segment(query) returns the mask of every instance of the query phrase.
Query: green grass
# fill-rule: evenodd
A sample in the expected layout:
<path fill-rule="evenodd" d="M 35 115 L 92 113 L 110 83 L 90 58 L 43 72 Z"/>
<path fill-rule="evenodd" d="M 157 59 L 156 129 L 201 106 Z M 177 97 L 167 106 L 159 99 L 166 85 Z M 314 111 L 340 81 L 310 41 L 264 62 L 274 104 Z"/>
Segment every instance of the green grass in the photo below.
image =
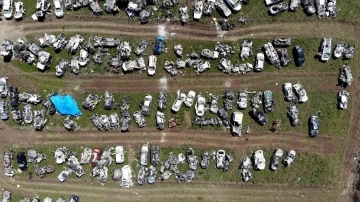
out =
<path fill-rule="evenodd" d="M 341 155 L 320 155 L 304 153 L 298 153 L 294 162 L 290 167 L 285 168 L 281 165 L 277 172 L 271 172 L 268 168 L 272 151 L 264 151 L 266 162 L 266 169 L 262 171 L 252 171 L 253 175 L 253 183 L 258 184 L 282 184 L 291 185 L 296 184 L 310 186 L 337 186 L 341 175 L 341 163 L 343 159 Z M 199 165 L 196 171 L 196 180 L 207 181 L 218 181 L 241 182 L 242 180 L 238 169 L 241 161 L 246 155 L 251 157 L 251 151 L 244 153 L 236 153 L 232 151 L 225 152 L 232 154 L 234 158 L 229 171 L 224 172 L 215 168 L 216 160 L 212 158 L 208 169 L 201 169 Z M 134 171 L 133 180 L 136 181 L 137 175 L 137 168 L 138 160 L 129 163 L 128 157 L 128 148 L 125 147 L 125 162 L 120 165 L 114 163 L 108 167 L 109 171 L 108 175 L 110 181 L 112 175 L 113 169 L 127 164 L 131 165 Z M 47 155 L 47 159 L 42 162 L 38 165 L 43 166 L 51 164 L 54 165 L 55 161 L 53 153 L 57 147 L 40 147 L 35 149 L 39 152 L 43 152 Z M 188 146 L 182 148 L 162 147 L 160 157 L 161 163 L 166 160 L 170 152 L 177 156 L 180 153 L 186 154 Z M 85 173 L 81 178 L 85 182 L 91 182 L 98 183 L 98 179 L 88 176 L 92 169 L 91 164 L 83 165 Z M 56 178 L 63 168 L 68 166 L 64 163 L 63 165 L 55 165 L 55 169 L 54 173 L 46 175 L 45 178 Z M 16 174 L 16 176 L 27 177 L 28 173 L 33 173 L 33 177 L 37 178 L 34 172 L 33 164 L 29 164 L 28 170 L 20 174 Z M 79 145 L 79 147 L 69 147 L 70 150 L 75 152 L 80 160 L 82 149 Z M 188 169 L 188 163 L 178 165 L 179 172 L 186 172 Z M 205 150 L 194 148 L 200 164 L 201 159 L 201 155 Z M 26 152 L 28 148 L 12 147 L 15 152 L 23 151 Z M 141 147 L 135 147 L 135 158 L 138 159 L 138 155 Z M 85 147 L 95 148 L 95 145 L 82 145 Z M 169 180 L 174 180 L 173 174 Z M 69 178 L 76 178 L 73 174 Z M 160 165 L 156 167 L 159 169 Z"/>

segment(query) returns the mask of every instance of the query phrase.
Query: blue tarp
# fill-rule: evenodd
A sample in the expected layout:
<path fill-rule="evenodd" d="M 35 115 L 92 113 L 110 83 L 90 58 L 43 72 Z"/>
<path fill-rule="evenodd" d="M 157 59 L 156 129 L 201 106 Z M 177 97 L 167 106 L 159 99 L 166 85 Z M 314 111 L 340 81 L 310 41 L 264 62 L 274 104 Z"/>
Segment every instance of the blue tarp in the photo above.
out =
<path fill-rule="evenodd" d="M 78 107 L 76 100 L 70 95 L 67 95 L 69 94 L 63 96 L 59 94 L 55 94 L 51 96 L 50 99 L 54 105 L 56 110 L 62 115 L 65 116 L 69 115 L 72 116 L 80 116 L 82 113 Z"/>

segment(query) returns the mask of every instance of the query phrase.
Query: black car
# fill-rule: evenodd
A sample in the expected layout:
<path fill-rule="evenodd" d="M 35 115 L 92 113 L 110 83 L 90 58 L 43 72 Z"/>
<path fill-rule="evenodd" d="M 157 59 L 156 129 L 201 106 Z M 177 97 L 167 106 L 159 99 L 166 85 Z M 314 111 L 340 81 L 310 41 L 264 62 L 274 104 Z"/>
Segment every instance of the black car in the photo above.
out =
<path fill-rule="evenodd" d="M 26 156 L 24 152 L 19 152 L 17 155 L 17 161 L 19 169 L 23 171 L 27 170 L 27 165 Z"/>
<path fill-rule="evenodd" d="M 70 198 L 69 202 L 78 202 L 79 201 L 79 197 L 76 195 L 71 195 Z"/>
<path fill-rule="evenodd" d="M 14 108 L 18 107 L 19 105 L 18 90 L 18 88 L 16 87 L 9 87 L 10 93 L 11 106 Z"/>
<path fill-rule="evenodd" d="M 304 52 L 302 47 L 301 46 L 297 46 L 293 48 L 293 53 L 295 64 L 298 67 L 302 66 L 304 64 L 305 60 Z"/>
<path fill-rule="evenodd" d="M 267 123 L 267 119 L 264 114 L 263 112 L 262 112 L 258 109 L 255 108 L 249 112 L 251 117 L 257 122 L 261 125 L 265 125 Z"/>

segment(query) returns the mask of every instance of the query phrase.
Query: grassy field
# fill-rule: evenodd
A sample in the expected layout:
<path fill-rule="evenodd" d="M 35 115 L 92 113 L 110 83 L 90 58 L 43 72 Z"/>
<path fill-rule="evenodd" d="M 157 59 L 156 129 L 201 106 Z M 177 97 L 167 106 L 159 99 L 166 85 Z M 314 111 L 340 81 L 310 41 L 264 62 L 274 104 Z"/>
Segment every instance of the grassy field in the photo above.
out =
<path fill-rule="evenodd" d="M 298 153 L 293 165 L 285 169 L 282 164 L 276 172 L 270 171 L 268 168 L 271 156 L 273 151 L 264 151 L 266 162 L 266 169 L 262 171 L 253 171 L 253 178 L 252 183 L 257 184 L 285 184 L 289 185 L 296 184 L 310 186 L 337 186 L 341 175 L 341 169 L 342 155 L 319 155 L 304 153 Z M 214 157 L 211 161 L 209 168 L 205 169 L 201 169 L 199 165 L 196 171 L 196 179 L 204 181 L 215 181 L 242 182 L 241 176 L 238 169 L 241 161 L 245 156 L 251 156 L 251 151 L 244 153 L 235 153 L 232 151 L 225 152 L 232 154 L 234 158 L 229 171 L 224 172 L 215 168 L 216 161 Z M 128 154 L 129 148 L 125 148 L 125 162 L 121 165 L 113 163 L 109 167 L 108 177 L 110 182 L 114 168 L 120 168 L 124 165 L 131 165 L 133 172 L 133 181 L 136 182 L 138 167 L 137 169 L 138 162 L 137 157 L 142 147 L 138 147 L 132 147 L 135 151 L 134 161 L 130 162 Z M 47 159 L 41 162 L 38 166 L 54 165 L 55 161 L 53 153 L 57 147 L 40 147 L 36 148 L 37 152 L 42 152 L 47 155 Z M 181 148 L 177 148 L 165 147 L 161 148 L 161 156 L 160 154 L 161 163 L 165 161 L 171 151 L 176 156 L 181 153 L 186 154 L 188 146 Z M 80 180 L 84 182 L 89 182 L 97 184 L 98 180 L 89 176 L 92 169 L 91 165 L 83 165 L 85 173 Z M 67 166 L 66 163 L 60 165 L 56 165 L 54 173 L 46 175 L 45 178 L 57 178 L 58 174 Z M 95 145 L 84 145 L 77 147 L 69 147 L 70 150 L 76 153 L 79 160 L 84 147 L 95 148 Z M 29 173 L 33 173 L 33 178 L 38 178 L 35 174 L 33 165 L 29 163 L 29 169 L 25 172 L 15 174 L 18 176 L 27 177 Z M 179 164 L 178 168 L 180 172 L 184 172 L 188 170 L 188 166 L 185 162 L 184 164 Z M 200 164 L 201 159 L 201 155 L 205 150 L 194 148 Z M 16 152 L 22 151 L 26 152 L 28 148 L 11 147 Z M 173 174 L 169 180 L 175 180 Z M 78 178 L 71 174 L 70 178 Z M 156 169 L 161 169 L 159 164 Z M 16 170 L 16 165 L 13 166 Z"/>

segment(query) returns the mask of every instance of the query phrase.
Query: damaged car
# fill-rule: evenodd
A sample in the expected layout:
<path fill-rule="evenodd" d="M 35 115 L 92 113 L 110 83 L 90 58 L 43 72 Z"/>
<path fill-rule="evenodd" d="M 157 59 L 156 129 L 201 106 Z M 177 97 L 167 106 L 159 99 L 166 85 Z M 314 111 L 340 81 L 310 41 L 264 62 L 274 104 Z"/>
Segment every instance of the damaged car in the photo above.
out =
<path fill-rule="evenodd" d="M 265 158 L 262 150 L 258 150 L 254 152 L 252 156 L 252 160 L 254 165 L 254 169 L 257 170 L 264 170 L 265 168 Z"/>
<path fill-rule="evenodd" d="M 82 104 L 85 110 L 86 109 L 93 111 L 96 107 L 97 104 L 99 103 L 100 99 L 98 95 L 94 94 L 89 94 L 83 102 Z"/>
<path fill-rule="evenodd" d="M 47 119 L 45 117 L 45 110 L 35 110 L 34 113 L 34 127 L 36 131 L 40 131 L 44 128 L 47 121 Z"/>
<path fill-rule="evenodd" d="M 337 97 L 338 103 L 338 108 L 341 109 L 346 109 L 348 105 L 348 101 L 350 96 L 349 92 L 347 92 L 347 91 L 343 89 L 344 90 L 340 90 Z"/>
<path fill-rule="evenodd" d="M 339 68 L 339 72 L 338 81 L 341 86 L 346 87 L 350 86 L 352 82 L 353 78 L 353 76 L 352 71 L 349 65 L 343 65 Z"/>
<path fill-rule="evenodd" d="M 299 115 L 299 111 L 296 105 L 291 105 L 293 106 L 290 106 L 287 114 L 289 118 L 291 126 L 296 126 L 300 125 Z"/>
<path fill-rule="evenodd" d="M 289 150 L 287 153 L 287 154 L 283 162 L 283 163 L 285 167 L 289 167 L 293 162 L 295 160 L 296 152 L 293 150 Z"/>
<path fill-rule="evenodd" d="M 270 166 L 270 170 L 276 171 L 278 169 L 281 159 L 283 155 L 283 150 L 279 149 L 276 149 L 273 154 L 271 158 Z"/>
<path fill-rule="evenodd" d="M 273 111 L 273 108 L 275 104 L 275 98 L 274 100 L 272 91 L 268 90 L 266 90 L 265 92 L 264 90 L 263 97 L 264 111 L 265 113 Z"/>

